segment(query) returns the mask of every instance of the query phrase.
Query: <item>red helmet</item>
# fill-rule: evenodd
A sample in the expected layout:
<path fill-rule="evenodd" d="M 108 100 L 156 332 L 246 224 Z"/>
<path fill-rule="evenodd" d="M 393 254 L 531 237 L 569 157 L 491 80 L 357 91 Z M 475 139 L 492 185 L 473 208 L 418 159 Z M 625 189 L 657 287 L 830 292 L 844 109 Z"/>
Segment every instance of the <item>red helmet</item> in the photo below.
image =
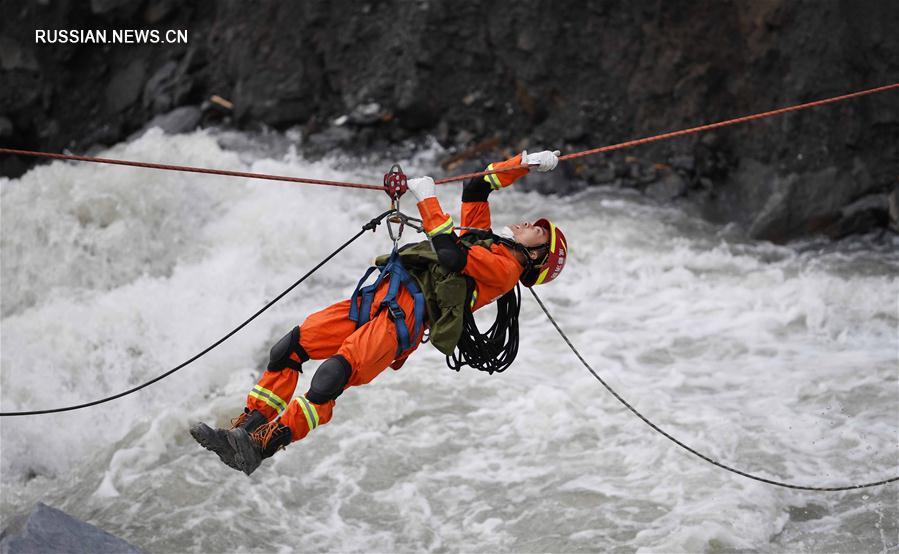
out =
<path fill-rule="evenodd" d="M 533 224 L 543 228 L 548 232 L 550 237 L 548 243 L 549 251 L 543 263 L 530 271 L 526 271 L 520 281 L 527 287 L 550 282 L 559 275 L 564 267 L 567 257 L 567 242 L 562 231 L 547 219 L 541 218 Z"/>

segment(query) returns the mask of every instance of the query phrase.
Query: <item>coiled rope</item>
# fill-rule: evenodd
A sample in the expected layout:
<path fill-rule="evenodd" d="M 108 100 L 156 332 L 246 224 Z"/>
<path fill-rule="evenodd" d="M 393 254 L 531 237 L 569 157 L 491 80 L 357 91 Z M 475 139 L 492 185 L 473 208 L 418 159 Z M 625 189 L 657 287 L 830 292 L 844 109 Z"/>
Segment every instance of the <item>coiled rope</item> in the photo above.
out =
<path fill-rule="evenodd" d="M 374 190 L 385 190 L 384 185 L 324 180 L 301 177 L 285 176 L 178 165 L 163 164 L 43 152 L 20 149 L 0 148 L 0 154 L 6 154 L 129 166 L 153 169 L 189 172 L 299 183 Z M 690 128 L 632 140 L 564 155 L 558 158 L 563 161 L 614 151 L 654 142 L 697 133 L 811 108 L 899 88 L 899 83 L 895 83 L 838 96 L 763 112 Z M 518 168 L 506 168 L 463 174 L 435 180 L 435 184 L 444 184 L 497 173 L 516 170 Z"/>
<path fill-rule="evenodd" d="M 581 363 L 604 388 L 629 410 L 652 429 L 686 451 L 719 468 L 746 478 L 772 485 L 796 490 L 834 492 L 867 488 L 885 485 L 889 483 L 899 481 L 899 476 L 873 482 L 830 487 L 798 485 L 759 476 L 735 468 L 712 458 L 689 446 L 662 429 L 636 409 L 620 395 L 591 367 L 557 323 L 533 289 L 528 288 L 532 295 L 551 323 L 562 338 Z"/>
<path fill-rule="evenodd" d="M 514 288 L 503 295 L 496 302 L 496 318 L 488 330 L 482 333 L 479 329 L 471 310 L 463 310 L 463 328 L 456 347 L 451 355 L 446 356 L 446 363 L 450 369 L 458 371 L 466 365 L 489 374 L 496 372 L 502 372 L 512 365 L 518 353 L 519 341 L 518 320 L 520 308 L 520 288 L 517 283 Z M 470 301 L 470 294 L 466 301 Z"/>
<path fill-rule="evenodd" d="M 314 273 L 368 230 L 374 231 L 384 218 L 393 213 L 395 210 L 388 210 L 365 224 L 359 232 L 327 256 L 304 275 L 238 326 L 197 354 L 166 372 L 157 376 L 152 379 L 125 391 L 100 399 L 80 404 L 48 409 L 11 412 L 0 412 L 0 417 L 39 415 L 77 410 L 105 403 L 129 395 L 149 386 L 165 378 L 182 369 L 208 353 L 223 343 L 250 323 L 280 300 Z"/>

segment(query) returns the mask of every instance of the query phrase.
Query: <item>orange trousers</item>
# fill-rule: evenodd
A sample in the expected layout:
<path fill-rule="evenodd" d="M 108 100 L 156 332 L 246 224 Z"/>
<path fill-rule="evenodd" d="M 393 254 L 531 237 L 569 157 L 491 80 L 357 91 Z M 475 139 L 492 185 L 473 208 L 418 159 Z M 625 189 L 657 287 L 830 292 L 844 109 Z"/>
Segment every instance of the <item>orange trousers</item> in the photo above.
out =
<path fill-rule="evenodd" d="M 389 316 L 386 308 L 377 313 L 379 304 L 386 294 L 389 278 L 385 280 L 375 294 L 369 321 L 357 329 L 356 322 L 349 320 L 350 300 L 339 302 L 309 316 L 300 326 L 300 344 L 311 359 L 320 360 L 339 354 L 347 360 L 351 367 L 351 375 L 344 389 L 369 383 L 397 359 L 398 340 L 395 323 Z M 258 410 L 270 420 L 280 414 L 280 421 L 291 429 L 293 441 L 301 440 L 312 430 L 330 421 L 335 403 L 333 399 L 324 404 L 314 404 L 302 395 L 290 400 L 295 391 L 300 373 L 287 368 L 280 371 L 266 371 L 247 397 L 247 408 Z M 413 313 L 414 299 L 402 286 L 397 296 L 397 301 L 405 313 L 412 346 L 400 355 L 402 359 L 417 348 L 423 335 L 423 328 L 416 337 L 411 336 L 414 324 Z M 290 355 L 296 362 L 301 361 L 295 353 Z"/>

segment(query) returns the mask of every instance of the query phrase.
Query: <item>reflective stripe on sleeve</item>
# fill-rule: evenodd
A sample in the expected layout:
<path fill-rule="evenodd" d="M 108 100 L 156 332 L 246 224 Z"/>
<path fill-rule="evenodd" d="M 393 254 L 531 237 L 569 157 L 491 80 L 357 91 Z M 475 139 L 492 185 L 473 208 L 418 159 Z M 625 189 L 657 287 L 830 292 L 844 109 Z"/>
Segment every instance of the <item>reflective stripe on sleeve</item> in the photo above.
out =
<path fill-rule="evenodd" d="M 259 399 L 280 413 L 286 408 L 286 402 L 273 392 L 257 384 L 250 392 L 249 396 Z"/>
<path fill-rule="evenodd" d="M 472 295 L 472 299 L 470 305 L 470 307 L 472 310 L 476 303 L 478 296 L 478 294 L 477 289 L 474 289 Z"/>
<path fill-rule="evenodd" d="M 295 399 L 304 414 L 310 431 L 316 428 L 319 424 L 319 417 L 313 405 L 303 396 L 297 396 Z"/>
<path fill-rule="evenodd" d="M 497 190 L 503 187 L 496 174 L 489 174 L 484 176 L 484 180 L 489 184 L 493 190 Z M 494 164 L 488 164 L 487 170 L 490 171 L 494 169 Z"/>
<path fill-rule="evenodd" d="M 430 238 L 441 234 L 448 234 L 452 233 L 454 226 L 454 222 L 451 216 L 446 219 L 447 220 L 427 233 Z"/>

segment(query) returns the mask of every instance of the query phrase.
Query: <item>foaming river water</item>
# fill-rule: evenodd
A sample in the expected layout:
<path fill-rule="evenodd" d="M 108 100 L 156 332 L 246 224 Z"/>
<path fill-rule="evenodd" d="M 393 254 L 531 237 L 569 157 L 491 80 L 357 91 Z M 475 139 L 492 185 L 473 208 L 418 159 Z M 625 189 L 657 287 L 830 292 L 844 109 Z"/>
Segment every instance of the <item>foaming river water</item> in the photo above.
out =
<path fill-rule="evenodd" d="M 340 396 L 333 421 L 269 460 L 249 478 L 228 468 L 191 440 L 186 428 L 195 419 L 224 424 L 237 413 L 275 341 L 312 311 L 347 296 L 373 256 L 390 248 L 382 229 L 355 243 L 248 328 L 197 363 L 137 394 L 86 411 L 0 420 L 3 525 L 41 500 L 153 552 L 425 551 L 596 552 L 886 552 L 899 548 L 898 485 L 841 493 L 798 492 L 757 483 L 719 470 L 675 447 L 622 408 L 578 363 L 527 293 L 523 294 L 520 353 L 514 366 L 501 375 L 449 371 L 438 351 L 424 345 L 400 371 L 387 370 L 371 384 Z M 490 197 L 496 225 L 547 215 L 558 222 L 568 236 L 571 258 L 561 279 L 537 291 L 590 364 L 635 407 L 673 435 L 714 458 L 771 479 L 824 487 L 899 476 L 899 242 L 895 237 L 781 246 L 744 240 L 736 233 L 616 190 L 593 189 L 561 200 L 507 189 Z M 1 180 L 2 304 L 0 383 L 3 411 L 57 407 L 116 393 L 157 375 L 204 348 L 280 292 L 385 208 L 386 196 L 374 192 L 58 162 L 34 169 L 19 179 Z M 295 151 L 251 150 L 240 136 L 199 133 L 171 137 L 153 132 L 104 152 L 103 156 L 370 182 L 391 162 L 334 158 L 311 162 Z M 411 175 L 436 172 L 439 150 L 431 146 L 404 165 Z M 459 188 L 440 187 L 443 207 L 458 215 Z M 305 390 L 316 364 L 308 364 L 299 386 Z"/>

